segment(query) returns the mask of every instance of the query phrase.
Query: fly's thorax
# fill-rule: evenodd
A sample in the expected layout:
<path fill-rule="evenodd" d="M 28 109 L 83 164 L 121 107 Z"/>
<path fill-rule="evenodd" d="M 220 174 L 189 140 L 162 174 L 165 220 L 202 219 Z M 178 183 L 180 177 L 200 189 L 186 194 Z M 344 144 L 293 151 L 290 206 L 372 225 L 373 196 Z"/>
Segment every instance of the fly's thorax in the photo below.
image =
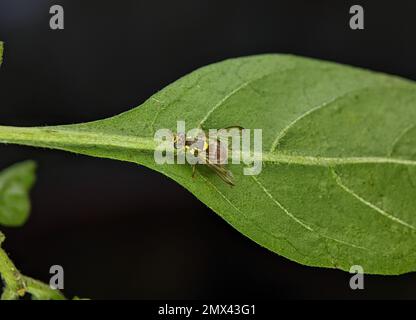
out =
<path fill-rule="evenodd" d="M 203 157 L 204 160 L 212 164 L 226 164 L 228 159 L 228 144 L 225 140 L 221 139 L 217 136 L 209 136 L 209 139 L 205 134 L 201 134 L 194 136 L 188 136 L 184 133 L 179 133 L 174 136 L 174 145 L 175 149 L 185 150 L 186 152 L 191 154 L 197 156 Z"/>
<path fill-rule="evenodd" d="M 206 151 L 208 148 L 208 144 L 207 140 L 205 136 L 199 135 L 201 136 L 186 138 L 185 145 L 185 149 L 190 152 L 194 154 L 197 154 Z"/>

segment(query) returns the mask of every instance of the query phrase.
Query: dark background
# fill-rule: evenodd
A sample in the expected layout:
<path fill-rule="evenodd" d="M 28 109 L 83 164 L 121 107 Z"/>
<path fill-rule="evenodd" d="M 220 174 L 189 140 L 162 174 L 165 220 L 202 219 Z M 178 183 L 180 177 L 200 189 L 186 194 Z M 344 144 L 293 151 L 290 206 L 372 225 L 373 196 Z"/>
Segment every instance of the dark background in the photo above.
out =
<path fill-rule="evenodd" d="M 253 54 L 282 52 L 320 58 L 399 75 L 416 80 L 415 1 L 355 1 L 215 1 L 180 0 L 170 1 L 90 1 L 0 0 L 0 39 L 5 41 L 5 60 L 0 72 L 0 125 L 47 125 L 82 122 L 108 117 L 137 106 L 158 90 L 194 69 L 227 58 Z M 152 299 L 200 299 L 223 298 L 237 299 L 314 298 L 416 298 L 416 273 L 393 277 L 365 276 L 365 291 L 349 290 L 349 274 L 341 271 L 307 267 L 292 262 L 262 248 L 235 230 L 176 183 L 159 174 L 137 165 L 53 151 L 8 145 L 0 147 L 0 169 L 27 158 L 38 161 L 38 181 L 32 193 L 33 209 L 28 223 L 20 229 L 3 229 L 7 237 L 5 247 L 24 274 L 49 282 L 49 266 L 60 263 L 65 269 L 65 294 L 98 299 L 127 298 Z M 365 9 L 365 30 L 349 30 L 349 6 L 360 3 Z M 55 31 L 49 28 L 49 7 L 54 4 L 62 4 L 65 11 L 65 30 Z"/>

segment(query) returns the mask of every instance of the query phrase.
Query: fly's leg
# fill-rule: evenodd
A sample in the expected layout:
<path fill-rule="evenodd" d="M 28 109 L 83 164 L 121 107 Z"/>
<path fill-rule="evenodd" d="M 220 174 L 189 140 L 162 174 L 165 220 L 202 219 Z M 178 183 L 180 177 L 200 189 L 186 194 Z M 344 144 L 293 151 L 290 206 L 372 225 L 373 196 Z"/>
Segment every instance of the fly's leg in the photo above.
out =
<path fill-rule="evenodd" d="M 195 178 L 196 170 L 196 165 L 194 165 L 196 164 L 192 165 L 192 178 Z"/>

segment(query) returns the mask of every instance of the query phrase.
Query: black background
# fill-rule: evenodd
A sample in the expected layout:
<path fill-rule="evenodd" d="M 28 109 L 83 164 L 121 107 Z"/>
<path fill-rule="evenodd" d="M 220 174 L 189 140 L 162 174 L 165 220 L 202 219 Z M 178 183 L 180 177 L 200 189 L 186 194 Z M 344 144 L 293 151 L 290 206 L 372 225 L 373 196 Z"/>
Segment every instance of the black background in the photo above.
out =
<path fill-rule="evenodd" d="M 0 125 L 47 125 L 82 122 L 108 117 L 137 106 L 158 90 L 194 69 L 226 58 L 263 53 L 290 53 L 330 60 L 399 75 L 416 80 L 415 1 L 409 1 L 315 1 L 182 1 L 90 1 L 0 0 L 0 39 L 5 41 L 5 60 L 0 72 Z M 7 237 L 5 247 L 23 273 L 48 282 L 50 265 L 59 264 L 65 268 L 65 294 L 97 299 L 128 298 L 151 299 L 205 299 L 220 298 L 243 299 L 306 298 L 416 298 L 416 273 L 393 277 L 365 276 L 365 290 L 350 290 L 348 273 L 299 265 L 262 248 L 235 230 L 176 183 L 159 174 L 137 165 L 53 151 L 8 145 L 0 147 L 0 169 L 25 158 L 38 161 L 38 181 L 32 193 L 33 209 L 28 223 L 20 229 L 2 228 Z M 349 30 L 349 6 L 360 3 L 365 9 L 365 30 Z M 65 29 L 58 31 L 49 29 L 49 7 L 54 4 L 62 4 L 65 11 Z"/>

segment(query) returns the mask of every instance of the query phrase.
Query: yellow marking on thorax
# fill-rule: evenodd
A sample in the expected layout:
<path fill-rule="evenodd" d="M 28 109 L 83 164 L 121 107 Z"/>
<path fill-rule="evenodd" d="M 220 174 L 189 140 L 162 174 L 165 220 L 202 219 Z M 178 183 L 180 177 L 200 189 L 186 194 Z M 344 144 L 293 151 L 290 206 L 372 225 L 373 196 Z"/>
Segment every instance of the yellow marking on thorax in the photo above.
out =
<path fill-rule="evenodd" d="M 204 143 L 203 149 L 204 151 L 208 149 L 209 145 L 205 140 Z"/>

